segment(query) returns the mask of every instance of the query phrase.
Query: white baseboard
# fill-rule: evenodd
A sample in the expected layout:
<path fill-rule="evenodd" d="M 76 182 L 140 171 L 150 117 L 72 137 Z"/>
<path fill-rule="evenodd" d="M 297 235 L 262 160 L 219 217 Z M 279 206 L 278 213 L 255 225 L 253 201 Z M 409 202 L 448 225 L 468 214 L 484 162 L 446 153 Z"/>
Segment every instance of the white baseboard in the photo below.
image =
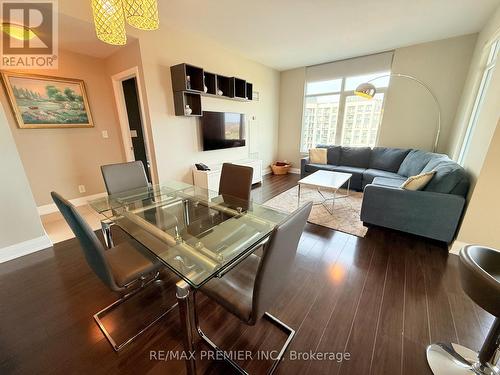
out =
<path fill-rule="evenodd" d="M 300 174 L 301 172 L 300 168 L 290 168 L 289 171 L 289 173 L 296 174 Z"/>
<path fill-rule="evenodd" d="M 265 168 L 263 171 L 263 175 L 267 175 L 272 173 L 272 169 L 269 167 Z"/>
<path fill-rule="evenodd" d="M 8 246 L 0 249 L 0 263 L 1 263 L 41 250 L 45 249 L 53 245 L 50 239 L 46 233 L 45 235 L 26 241 Z"/>
<path fill-rule="evenodd" d="M 86 205 L 89 200 L 96 199 L 107 196 L 107 192 L 103 192 L 101 193 L 95 194 L 87 196 L 71 199 L 70 201 L 73 205 L 78 206 Z M 50 204 L 45 205 L 41 206 L 38 206 L 38 211 L 40 216 L 45 215 L 56 212 L 58 211 L 57 207 L 54 202 Z"/>
<path fill-rule="evenodd" d="M 465 246 L 470 244 L 456 240 L 450 245 L 449 249 L 449 253 L 452 254 L 458 255 L 460 250 Z"/>

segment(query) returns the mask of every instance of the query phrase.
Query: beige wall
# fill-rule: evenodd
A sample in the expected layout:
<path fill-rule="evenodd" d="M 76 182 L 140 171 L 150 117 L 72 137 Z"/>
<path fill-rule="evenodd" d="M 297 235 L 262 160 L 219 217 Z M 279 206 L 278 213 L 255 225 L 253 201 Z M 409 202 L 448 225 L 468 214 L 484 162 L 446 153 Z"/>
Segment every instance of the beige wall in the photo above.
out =
<path fill-rule="evenodd" d="M 50 193 L 53 189 L 69 199 L 100 193 L 105 190 L 99 168 L 102 164 L 119 162 L 124 159 L 120 132 L 115 110 L 110 77 L 107 74 L 103 60 L 66 51 L 60 51 L 59 70 L 29 71 L 33 73 L 80 79 L 85 81 L 90 106 L 95 126 L 94 128 L 50 129 L 18 129 L 3 90 L 1 94 L 1 101 L 7 115 L 7 119 L 12 132 L 37 205 L 39 206 L 52 203 Z M 79 193 L 77 185 L 86 185 L 86 193 Z M 108 132 L 109 138 L 105 139 L 100 135 L 104 129 Z"/>
<path fill-rule="evenodd" d="M 428 83 L 437 96 L 442 108 L 443 128 L 439 149 L 440 152 L 447 152 L 454 119 L 474 47 L 476 35 L 467 35 L 459 37 L 402 48 L 395 50 L 392 71 L 413 75 Z M 431 149 L 433 144 L 437 119 L 436 107 L 430 96 L 414 82 L 393 78 L 387 98 L 378 144 L 382 146 L 405 147 Z M 303 89 L 305 81 L 304 68 L 281 72 L 279 159 L 290 159 L 298 168 L 301 155 L 299 151 L 303 104 Z"/>
<path fill-rule="evenodd" d="M 500 160 L 500 127 L 497 123 L 495 131 L 488 150 L 472 196 L 458 236 L 458 241 L 468 243 L 475 243 L 500 249 L 500 237 L 498 234 L 498 217 L 500 210 L 500 200 L 498 195 L 500 183 L 500 176 L 499 172 Z"/>
<path fill-rule="evenodd" d="M 2 181 L 0 185 L 0 203 L 2 215 L 0 215 L 0 250 L 11 245 L 34 239 L 45 235 L 44 231 L 37 213 L 36 205 L 13 138 L 3 108 L 0 107 L 0 173 L 2 177 Z"/>
<path fill-rule="evenodd" d="M 247 134 L 258 136 L 258 155 L 264 162 L 264 167 L 268 166 L 277 155 L 278 133 L 279 73 L 272 69 L 239 56 L 211 41 L 164 27 L 159 31 L 139 34 L 146 91 L 157 164 L 160 182 L 169 179 L 174 179 L 192 182 L 191 168 L 196 161 L 208 164 L 248 158 L 249 147 L 203 152 L 199 129 L 199 121 L 195 118 L 175 116 L 170 74 L 170 66 L 184 62 L 203 67 L 208 71 L 229 76 L 237 76 L 254 83 L 254 91 L 260 92 L 260 101 L 242 102 L 223 99 L 203 97 L 203 110 L 238 112 L 245 113 L 248 121 Z M 258 128 L 253 132 L 250 127 Z"/>
<path fill-rule="evenodd" d="M 153 182 L 158 182 L 154 144 L 151 134 L 152 135 L 150 118 L 148 109 L 147 94 L 144 81 L 144 76 L 139 41 L 136 40 L 129 43 L 110 56 L 106 58 L 105 63 L 107 73 L 113 80 L 115 75 L 116 75 L 137 67 L 139 77 L 137 77 L 138 87 L 144 108 L 143 126 L 147 134 L 146 135 L 151 167 L 151 175 Z M 115 112 L 118 119 L 118 108 L 115 106 Z M 116 101 L 116 97 L 114 97 L 115 103 Z"/>
<path fill-rule="evenodd" d="M 453 129 L 453 122 L 457 109 L 475 45 L 477 34 L 474 34 L 396 49 L 394 53 L 392 72 L 411 75 L 423 81 L 432 91 L 436 96 L 441 108 L 442 120 L 442 129 L 437 152 L 448 153 L 449 142 Z M 428 92 L 416 83 L 402 78 L 393 78 L 386 99 L 382 124 L 379 135 L 378 146 L 417 148 L 427 150 L 432 150 L 435 137 L 437 122 L 437 110 L 434 102 Z"/>
<path fill-rule="evenodd" d="M 490 43 L 496 38 L 500 37 L 500 8 L 498 8 L 484 28 L 479 34 L 474 54 L 460 104 L 455 121 L 455 125 L 456 131 L 450 145 L 450 151 L 458 158 L 476 96 L 482 74 L 485 66 Z M 469 172 L 475 181 L 479 175 L 492 137 L 500 114 L 500 107 L 498 104 L 500 101 L 500 70 L 497 65 L 493 72 L 489 87 L 485 94 L 485 98 L 478 121 L 472 136 L 468 152 L 465 156 L 464 166 Z"/>

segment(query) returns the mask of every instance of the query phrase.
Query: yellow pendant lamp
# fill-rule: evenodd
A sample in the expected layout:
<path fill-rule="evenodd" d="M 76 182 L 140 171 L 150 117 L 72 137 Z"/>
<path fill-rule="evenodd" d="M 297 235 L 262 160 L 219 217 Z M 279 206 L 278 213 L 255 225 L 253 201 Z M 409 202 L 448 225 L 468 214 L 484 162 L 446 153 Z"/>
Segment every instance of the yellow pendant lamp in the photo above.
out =
<path fill-rule="evenodd" d="M 125 45 L 127 40 L 125 29 L 125 19 L 122 4 L 122 0 L 92 0 L 92 6 L 95 28 L 97 37 L 104 42 L 114 45 Z"/>
<path fill-rule="evenodd" d="M 123 4 L 124 8 L 125 16 L 127 23 L 136 28 L 143 30 L 155 30 L 159 28 L 159 20 L 158 9 L 156 0 L 123 0 Z"/>

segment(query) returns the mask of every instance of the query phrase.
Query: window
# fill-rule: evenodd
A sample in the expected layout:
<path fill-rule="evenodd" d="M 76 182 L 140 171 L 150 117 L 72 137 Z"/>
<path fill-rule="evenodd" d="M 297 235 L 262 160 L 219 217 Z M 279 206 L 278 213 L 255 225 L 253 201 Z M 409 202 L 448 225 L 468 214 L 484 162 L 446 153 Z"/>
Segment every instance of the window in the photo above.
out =
<path fill-rule="evenodd" d="M 477 124 L 482 106 L 484 101 L 485 95 L 492 77 L 493 69 L 495 66 L 499 48 L 500 48 L 499 42 L 497 39 L 489 48 L 485 67 L 483 72 L 470 117 L 466 132 L 458 158 L 458 163 L 463 165 L 472 137 L 473 132 Z"/>
<path fill-rule="evenodd" d="M 301 144 L 301 151 L 305 152 L 319 144 L 337 144 L 345 146 L 374 146 L 377 139 L 386 90 L 389 84 L 389 71 L 365 75 L 346 77 L 332 80 L 312 82 L 307 82 L 306 89 Z M 354 95 L 354 90 L 360 83 L 371 81 L 377 87 L 377 93 L 371 101 Z"/>

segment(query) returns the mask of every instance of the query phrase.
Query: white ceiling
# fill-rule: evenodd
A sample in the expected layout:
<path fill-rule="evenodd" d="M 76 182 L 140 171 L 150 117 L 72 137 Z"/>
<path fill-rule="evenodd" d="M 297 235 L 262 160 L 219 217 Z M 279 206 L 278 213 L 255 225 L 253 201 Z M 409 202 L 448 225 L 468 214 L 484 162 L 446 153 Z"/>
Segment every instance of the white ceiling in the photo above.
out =
<path fill-rule="evenodd" d="M 500 0 L 204 0 L 160 0 L 161 24 L 205 35 L 249 58 L 280 70 L 342 59 L 424 42 L 472 33 L 479 31 L 499 4 Z"/>
<path fill-rule="evenodd" d="M 500 0 L 158 0 L 160 11 L 160 30 L 162 25 L 208 37 L 248 58 L 280 70 L 332 61 L 460 35 L 478 32 L 500 4 Z M 61 36 L 61 47 L 77 47 L 80 52 L 103 58 L 117 49 L 96 40 L 92 24 L 81 20 L 90 18 L 90 0 L 60 1 L 60 12 L 80 18 L 77 23 L 70 17 L 61 15 L 61 31 L 73 30 Z"/>
<path fill-rule="evenodd" d="M 59 48 L 99 58 L 105 58 L 109 56 L 119 49 L 120 47 L 107 44 L 98 40 L 96 36 L 93 23 L 62 14 L 59 14 Z M 128 36 L 128 43 L 136 38 Z"/>

